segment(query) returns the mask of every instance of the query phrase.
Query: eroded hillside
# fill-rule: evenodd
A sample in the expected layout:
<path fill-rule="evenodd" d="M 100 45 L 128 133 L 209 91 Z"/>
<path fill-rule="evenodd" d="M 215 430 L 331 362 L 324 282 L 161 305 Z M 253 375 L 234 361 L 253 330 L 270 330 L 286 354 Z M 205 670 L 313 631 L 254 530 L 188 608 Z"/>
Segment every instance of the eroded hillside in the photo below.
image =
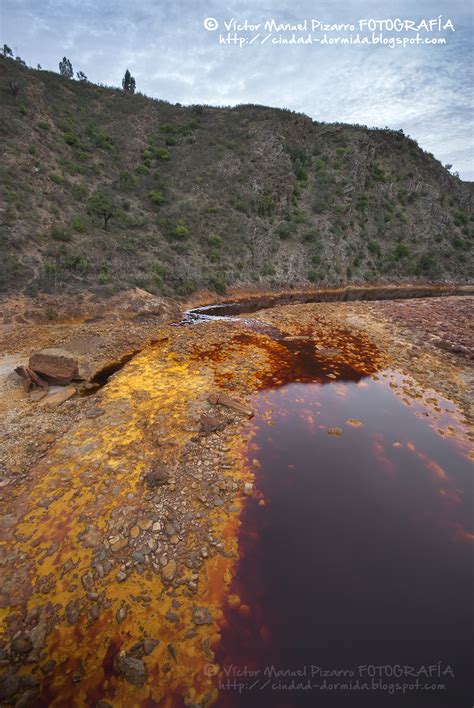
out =
<path fill-rule="evenodd" d="M 0 243 L 0 290 L 25 290 L 30 295 L 42 290 L 59 293 L 93 289 L 105 295 L 133 285 L 162 295 L 186 294 L 207 286 L 221 294 L 228 285 L 333 284 L 351 282 L 422 280 L 464 282 L 471 279 L 470 252 L 473 233 L 470 189 L 400 132 L 355 126 L 322 124 L 290 111 L 253 106 L 231 108 L 185 107 L 67 79 L 53 73 L 28 69 L 15 60 L 1 59 L 0 70 L 3 204 Z M 16 97 L 9 81 L 20 86 Z"/>

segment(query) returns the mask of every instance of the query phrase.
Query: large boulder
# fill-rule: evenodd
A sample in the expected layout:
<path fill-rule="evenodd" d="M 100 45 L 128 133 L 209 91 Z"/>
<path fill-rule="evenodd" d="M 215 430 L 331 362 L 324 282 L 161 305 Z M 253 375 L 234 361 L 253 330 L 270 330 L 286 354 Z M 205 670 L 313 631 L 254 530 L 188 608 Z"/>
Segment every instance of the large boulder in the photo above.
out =
<path fill-rule="evenodd" d="M 64 350 L 56 348 L 47 348 L 33 354 L 29 358 L 28 368 L 34 371 L 47 381 L 54 384 L 67 385 L 74 379 L 79 379 L 78 361 L 72 354 Z"/>

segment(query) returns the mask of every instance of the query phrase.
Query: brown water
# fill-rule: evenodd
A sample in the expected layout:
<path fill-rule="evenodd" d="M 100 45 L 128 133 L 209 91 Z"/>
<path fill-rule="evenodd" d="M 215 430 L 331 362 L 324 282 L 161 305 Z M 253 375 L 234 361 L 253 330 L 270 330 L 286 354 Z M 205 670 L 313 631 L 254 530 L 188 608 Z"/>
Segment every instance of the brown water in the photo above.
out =
<path fill-rule="evenodd" d="M 285 365 L 278 385 L 265 380 L 265 388 L 254 396 L 255 418 L 250 422 L 249 465 L 256 470 L 256 494 L 245 503 L 240 538 L 240 559 L 232 589 L 244 606 L 227 609 L 217 661 L 221 665 L 219 706 L 286 708 L 302 706 L 400 707 L 423 706 L 464 707 L 472 706 L 470 672 L 472 628 L 471 596 L 472 584 L 472 470 L 463 436 L 463 428 L 455 407 L 432 393 L 420 392 L 398 372 L 386 371 L 376 381 L 348 367 L 338 367 L 337 380 L 328 379 L 323 362 L 300 345 L 294 369 Z M 404 385 L 410 393 L 400 393 Z"/>

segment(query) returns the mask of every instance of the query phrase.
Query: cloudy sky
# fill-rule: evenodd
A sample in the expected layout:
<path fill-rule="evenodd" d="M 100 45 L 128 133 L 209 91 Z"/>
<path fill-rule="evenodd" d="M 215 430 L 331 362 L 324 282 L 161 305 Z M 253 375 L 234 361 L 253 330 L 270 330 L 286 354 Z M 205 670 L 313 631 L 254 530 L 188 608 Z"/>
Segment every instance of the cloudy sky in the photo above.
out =
<path fill-rule="evenodd" d="M 389 0 L 384 4 L 370 0 L 251 0 L 174 0 L 141 0 L 138 4 L 130 0 L 0 0 L 0 43 L 6 43 L 30 65 L 58 71 L 58 62 L 65 54 L 72 62 L 75 70 L 83 70 L 92 82 L 118 86 L 127 66 L 136 79 L 137 89 L 148 95 L 184 104 L 201 103 L 220 105 L 255 103 L 289 108 L 306 113 L 314 119 L 401 128 L 444 163 L 451 163 L 463 179 L 474 180 L 472 107 L 473 23 L 471 4 L 465 0 L 410 2 L 403 0 Z M 322 38 L 373 38 L 369 27 L 359 31 L 359 20 L 381 20 L 398 18 L 418 24 L 423 20 L 439 20 L 445 24 L 450 19 L 456 31 L 418 31 L 421 40 L 445 38 L 446 44 L 415 44 L 393 47 L 383 44 L 324 44 Z M 308 21 L 308 30 L 295 31 L 295 38 L 311 38 L 312 42 L 292 45 L 278 42 L 292 38 L 293 32 L 264 27 L 272 19 L 282 24 Z M 393 33 L 383 29 L 382 39 L 414 39 L 418 33 L 413 29 Z M 354 26 L 354 30 L 326 30 L 310 26 L 313 19 L 328 26 L 338 22 Z M 224 23 L 232 20 L 261 26 L 255 29 L 228 30 Z"/>

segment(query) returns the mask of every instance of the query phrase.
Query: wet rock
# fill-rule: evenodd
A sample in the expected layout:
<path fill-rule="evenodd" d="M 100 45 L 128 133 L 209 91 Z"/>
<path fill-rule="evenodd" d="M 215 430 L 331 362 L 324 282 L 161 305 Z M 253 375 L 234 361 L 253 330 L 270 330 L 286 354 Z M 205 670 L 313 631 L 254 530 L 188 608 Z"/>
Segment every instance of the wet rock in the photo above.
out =
<path fill-rule="evenodd" d="M 248 496 L 252 496 L 253 495 L 254 487 L 252 483 L 246 482 L 244 485 L 244 494 Z"/>
<path fill-rule="evenodd" d="M 173 623 L 179 623 L 180 620 L 178 615 L 172 611 L 168 611 L 165 615 L 165 619 L 170 622 Z"/>
<path fill-rule="evenodd" d="M 327 428 L 327 434 L 334 436 L 341 436 L 343 431 L 342 430 L 340 427 L 331 427 Z"/>
<path fill-rule="evenodd" d="M 20 682 L 18 676 L 13 674 L 9 674 L 0 680 L 0 700 L 4 700 L 9 699 L 15 695 L 18 691 Z"/>
<path fill-rule="evenodd" d="M 147 656 L 152 653 L 155 648 L 159 643 L 159 640 L 154 639 L 149 637 L 146 637 L 143 641 L 143 646 L 144 654 Z"/>
<path fill-rule="evenodd" d="M 116 667 L 119 673 L 131 684 L 139 687 L 144 685 L 147 679 L 147 672 L 145 664 L 141 659 L 128 655 L 125 652 L 118 655 L 116 662 Z"/>
<path fill-rule="evenodd" d="M 177 567 L 175 560 L 170 560 L 162 569 L 162 577 L 165 582 L 171 582 L 174 578 L 176 573 Z"/>
<path fill-rule="evenodd" d="M 94 584 L 92 576 L 87 573 L 81 577 L 81 581 L 83 586 L 86 591 L 91 591 L 94 585 Z"/>
<path fill-rule="evenodd" d="M 80 615 L 80 610 L 78 606 L 77 601 L 72 600 L 67 603 L 65 610 L 66 618 L 69 624 L 72 625 L 77 623 L 79 619 Z"/>
<path fill-rule="evenodd" d="M 11 644 L 11 649 L 13 653 L 18 654 L 28 654 L 31 650 L 33 648 L 33 644 L 31 640 L 28 636 L 21 636 L 14 639 Z"/>
<path fill-rule="evenodd" d="M 56 665 L 56 661 L 51 659 L 52 660 L 48 660 L 41 668 L 41 671 L 45 674 L 51 673 L 54 669 Z"/>
<path fill-rule="evenodd" d="M 127 615 L 127 608 L 123 606 L 122 606 L 117 610 L 116 615 L 116 620 L 118 624 L 120 624 L 126 619 Z"/>
<path fill-rule="evenodd" d="M 204 607 L 195 607 L 193 610 L 193 620 L 196 625 L 204 625 L 212 623 L 212 617 L 208 609 Z"/>
<path fill-rule="evenodd" d="M 169 473 L 166 467 L 162 465 L 155 465 L 151 470 L 147 472 L 145 476 L 145 480 L 148 486 L 153 489 L 154 488 L 167 484 L 169 480 Z"/>
<path fill-rule="evenodd" d="M 89 610 L 89 614 L 90 616 L 93 620 L 97 620 L 100 614 L 100 606 L 98 603 L 94 603 Z"/>

